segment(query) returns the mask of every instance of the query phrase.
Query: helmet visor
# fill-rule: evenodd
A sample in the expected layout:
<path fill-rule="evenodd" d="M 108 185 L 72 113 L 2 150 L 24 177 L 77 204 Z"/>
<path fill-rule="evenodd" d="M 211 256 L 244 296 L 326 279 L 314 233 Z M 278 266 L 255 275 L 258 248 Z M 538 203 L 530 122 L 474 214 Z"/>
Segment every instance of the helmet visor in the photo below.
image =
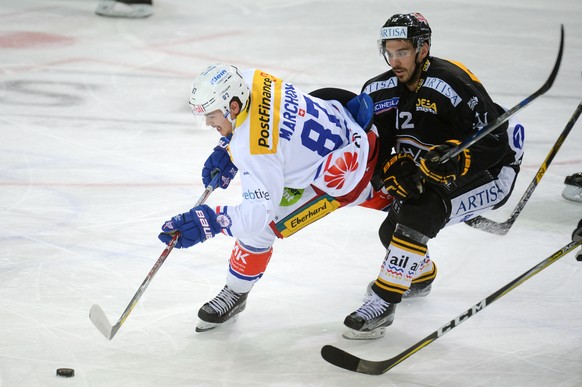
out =
<path fill-rule="evenodd" d="M 217 109 L 209 113 L 201 114 L 194 113 L 194 125 L 195 129 L 200 130 L 215 130 L 219 132 L 222 136 L 227 136 L 231 134 L 233 130 L 233 122 L 229 118 L 228 114 L 224 115 L 221 110 Z"/>
<path fill-rule="evenodd" d="M 218 126 L 221 126 L 225 124 L 224 119 L 229 122 L 227 117 L 229 113 L 223 114 L 221 110 L 216 110 L 210 113 L 202 112 L 198 108 L 197 110 L 197 105 L 190 104 L 194 118 L 194 125 L 196 129 L 201 130 L 209 130 L 214 129 Z"/>
<path fill-rule="evenodd" d="M 379 51 L 389 65 L 392 66 L 395 60 L 403 60 L 415 55 L 420 51 L 420 46 L 415 48 L 413 45 L 411 46 L 400 48 L 396 50 L 392 51 L 393 50 L 387 50 L 386 45 L 386 40 L 378 40 Z"/>

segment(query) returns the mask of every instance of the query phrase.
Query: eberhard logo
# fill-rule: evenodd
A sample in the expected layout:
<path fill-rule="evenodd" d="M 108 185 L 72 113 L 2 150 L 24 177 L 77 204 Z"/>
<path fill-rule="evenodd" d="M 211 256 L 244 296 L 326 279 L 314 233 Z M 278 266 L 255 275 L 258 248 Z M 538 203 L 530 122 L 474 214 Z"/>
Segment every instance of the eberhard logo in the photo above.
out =
<path fill-rule="evenodd" d="M 290 221 L 291 228 L 296 228 L 302 223 L 308 222 L 320 218 L 322 214 L 329 212 L 328 207 L 328 202 L 326 201 L 319 206 L 308 210 L 301 213 Z"/>
<path fill-rule="evenodd" d="M 341 206 L 339 202 L 329 195 L 324 195 L 308 202 L 289 215 L 273 224 L 271 226 L 279 238 L 286 238 L 310 224 L 332 212 Z"/>
<path fill-rule="evenodd" d="M 331 201 L 324 197 L 320 200 L 292 217 L 284 223 L 287 228 L 295 232 L 311 223 L 312 223 L 330 213 L 339 207 L 339 203 L 335 201 Z"/>
<path fill-rule="evenodd" d="M 279 131 L 280 113 L 282 90 L 282 80 L 270 75 L 257 70 L 254 75 L 253 80 L 251 105 L 250 110 L 250 150 L 252 155 L 263 154 L 272 154 L 277 152 L 277 148 L 279 137 Z"/>

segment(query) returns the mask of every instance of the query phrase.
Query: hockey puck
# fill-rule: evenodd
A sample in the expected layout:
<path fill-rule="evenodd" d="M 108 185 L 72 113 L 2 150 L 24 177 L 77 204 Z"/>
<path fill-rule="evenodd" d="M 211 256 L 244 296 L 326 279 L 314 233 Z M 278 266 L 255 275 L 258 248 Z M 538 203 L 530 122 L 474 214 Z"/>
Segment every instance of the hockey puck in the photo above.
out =
<path fill-rule="evenodd" d="M 65 377 L 69 378 L 74 376 L 75 374 L 75 373 L 74 369 L 70 368 L 60 368 L 56 370 L 56 375 L 58 376 Z"/>

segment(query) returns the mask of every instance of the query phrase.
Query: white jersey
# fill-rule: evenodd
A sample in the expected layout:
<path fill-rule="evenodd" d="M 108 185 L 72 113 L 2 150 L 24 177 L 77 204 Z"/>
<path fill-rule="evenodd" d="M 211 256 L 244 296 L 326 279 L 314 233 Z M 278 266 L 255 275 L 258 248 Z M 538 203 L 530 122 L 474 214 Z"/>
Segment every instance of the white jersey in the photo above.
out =
<path fill-rule="evenodd" d="M 242 188 L 242 201 L 239 205 L 218 207 L 219 219 L 227 234 L 241 238 L 252 237 L 268 229 L 270 223 L 276 217 L 285 187 L 300 189 L 311 185 L 333 197 L 339 197 L 350 193 L 362 179 L 366 170 L 369 147 L 366 133 L 353 119 L 349 112 L 338 101 L 325 101 L 303 93 L 290 84 L 259 70 L 245 70 L 242 75 L 252 93 L 248 103 L 237 118 L 229 149 L 233 161 L 239 170 Z"/>

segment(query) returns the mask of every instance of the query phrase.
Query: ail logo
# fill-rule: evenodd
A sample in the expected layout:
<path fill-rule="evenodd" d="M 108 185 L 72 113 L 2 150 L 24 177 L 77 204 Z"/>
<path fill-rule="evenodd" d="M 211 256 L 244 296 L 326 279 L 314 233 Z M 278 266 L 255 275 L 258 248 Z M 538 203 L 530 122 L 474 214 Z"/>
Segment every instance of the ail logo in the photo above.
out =
<path fill-rule="evenodd" d="M 359 165 L 357 159 L 357 153 L 346 152 L 342 157 L 337 159 L 333 166 L 328 169 L 325 173 L 324 178 L 327 187 L 341 189 L 345 182 L 345 177 L 347 173 L 351 172 L 356 171 Z"/>

